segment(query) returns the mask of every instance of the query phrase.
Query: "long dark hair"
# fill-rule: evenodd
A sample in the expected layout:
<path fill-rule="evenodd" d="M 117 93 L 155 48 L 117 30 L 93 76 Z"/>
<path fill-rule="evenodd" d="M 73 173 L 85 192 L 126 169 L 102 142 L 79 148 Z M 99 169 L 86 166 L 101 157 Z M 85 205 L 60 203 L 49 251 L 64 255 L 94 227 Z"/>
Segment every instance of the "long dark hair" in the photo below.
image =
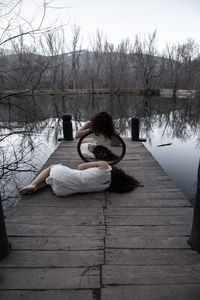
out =
<path fill-rule="evenodd" d="M 118 193 L 127 193 L 132 191 L 139 186 L 141 186 L 139 182 L 133 177 L 127 174 L 121 169 L 115 168 L 117 167 L 112 167 L 111 174 L 111 183 L 107 191 Z"/>
<path fill-rule="evenodd" d="M 97 145 L 96 147 L 95 145 L 93 152 L 95 156 L 95 158 L 104 160 L 105 161 L 112 161 L 118 159 L 119 157 L 106 147 L 101 145 Z"/>
<path fill-rule="evenodd" d="M 92 132 L 99 134 L 103 134 L 105 136 L 109 138 L 111 138 L 111 136 L 115 134 L 114 131 L 114 126 L 112 117 L 106 112 L 99 112 L 92 116 L 91 120 L 91 128 Z"/>

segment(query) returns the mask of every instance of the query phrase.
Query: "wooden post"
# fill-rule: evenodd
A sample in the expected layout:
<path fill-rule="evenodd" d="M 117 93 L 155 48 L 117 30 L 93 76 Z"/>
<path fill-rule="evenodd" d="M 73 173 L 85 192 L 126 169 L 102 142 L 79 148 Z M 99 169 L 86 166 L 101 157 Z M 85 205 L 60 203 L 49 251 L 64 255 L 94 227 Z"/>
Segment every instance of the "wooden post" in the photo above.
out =
<path fill-rule="evenodd" d="M 198 251 L 200 254 L 200 160 L 199 163 L 197 179 L 197 184 L 196 201 L 194 211 L 193 221 L 191 235 L 189 240 L 188 241 L 188 242 L 192 249 Z"/>
<path fill-rule="evenodd" d="M 7 255 L 9 251 L 9 247 L 7 235 L 4 219 L 3 209 L 2 205 L 1 196 L 0 197 L 0 260 L 1 260 Z"/>
<path fill-rule="evenodd" d="M 131 121 L 131 133 L 132 141 L 138 141 L 139 139 L 139 119 L 135 118 L 132 118 Z"/>
<path fill-rule="evenodd" d="M 131 121 L 131 135 L 132 141 L 146 142 L 146 139 L 143 139 L 139 138 L 139 131 L 140 123 L 139 119 L 135 118 L 132 118 Z"/>
<path fill-rule="evenodd" d="M 71 122 L 72 116 L 69 114 L 65 114 L 63 117 L 63 130 L 64 140 L 73 140 L 73 136 L 72 121 Z"/>

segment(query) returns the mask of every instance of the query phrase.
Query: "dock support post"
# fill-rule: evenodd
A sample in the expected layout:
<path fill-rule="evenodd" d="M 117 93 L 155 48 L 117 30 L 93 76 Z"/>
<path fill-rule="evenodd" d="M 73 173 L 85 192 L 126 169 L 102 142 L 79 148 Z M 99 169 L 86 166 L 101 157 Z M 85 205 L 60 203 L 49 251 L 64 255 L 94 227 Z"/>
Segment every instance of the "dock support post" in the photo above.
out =
<path fill-rule="evenodd" d="M 140 123 L 139 119 L 135 118 L 132 118 L 131 121 L 131 135 L 132 141 L 135 141 L 146 142 L 146 139 L 140 139 L 139 136 L 139 131 Z"/>
<path fill-rule="evenodd" d="M 139 139 L 139 119 L 135 118 L 132 118 L 131 121 L 131 131 L 132 141 L 138 141 Z"/>
<path fill-rule="evenodd" d="M 192 229 L 190 238 L 188 241 L 188 242 L 192 249 L 198 251 L 200 254 L 200 160 L 199 162 L 198 172 L 197 179 L 197 184 L 196 201 L 194 211 L 193 221 L 192 225 Z"/>
<path fill-rule="evenodd" d="M 9 251 L 9 247 L 7 235 L 4 219 L 3 208 L 1 199 L 1 195 L 0 198 L 0 260 L 1 260 L 7 255 Z"/>
<path fill-rule="evenodd" d="M 73 136 L 72 121 L 71 122 L 72 116 L 69 114 L 65 114 L 63 117 L 63 130 L 64 140 L 73 140 Z"/>

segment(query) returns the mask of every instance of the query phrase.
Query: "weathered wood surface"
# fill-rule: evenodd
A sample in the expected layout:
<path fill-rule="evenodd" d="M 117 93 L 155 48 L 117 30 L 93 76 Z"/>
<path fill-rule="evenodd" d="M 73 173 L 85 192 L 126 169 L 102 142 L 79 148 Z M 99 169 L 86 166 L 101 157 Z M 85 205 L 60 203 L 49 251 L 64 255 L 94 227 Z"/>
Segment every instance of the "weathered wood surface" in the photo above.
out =
<path fill-rule="evenodd" d="M 169 284 L 160 285 L 162 284 L 148 285 L 141 285 L 133 284 L 135 285 L 119 286 L 115 286 L 102 288 L 101 293 L 101 299 L 105 299 L 126 300 L 156 300 L 189 300 L 187 299 L 195 300 L 199 300 L 199 296 L 200 284 L 173 284 L 167 285 Z"/>
<path fill-rule="evenodd" d="M 199 300 L 200 290 L 200 255 L 196 252 L 191 250 L 187 242 L 191 229 L 193 210 L 189 202 L 151 155 L 141 143 L 126 140 L 127 152 L 122 162 L 117 165 L 138 179 L 145 187 L 139 187 L 133 192 L 124 195 L 111 193 L 96 193 L 77 195 L 73 195 L 69 197 L 56 197 L 51 190 L 47 188 L 32 195 L 27 195 L 23 197 L 6 222 L 9 239 L 13 249 L 8 257 L 0 262 L 0 300 L 16 299 L 43 300 L 48 299 L 69 300 L 115 300 L 164 300 Z M 43 167 L 57 163 L 61 163 L 70 167 L 76 167 L 81 161 L 76 153 L 76 141 L 63 142 Z"/>

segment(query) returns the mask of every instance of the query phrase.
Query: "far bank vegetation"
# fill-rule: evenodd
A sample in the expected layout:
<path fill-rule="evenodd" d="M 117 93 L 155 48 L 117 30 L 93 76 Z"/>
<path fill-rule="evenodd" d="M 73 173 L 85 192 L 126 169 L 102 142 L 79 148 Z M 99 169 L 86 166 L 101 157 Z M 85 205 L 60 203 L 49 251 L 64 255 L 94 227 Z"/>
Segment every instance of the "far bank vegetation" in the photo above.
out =
<path fill-rule="evenodd" d="M 167 45 L 162 54 L 158 52 L 156 45 L 156 31 L 145 36 L 136 35 L 132 41 L 127 39 L 122 41 L 117 45 L 110 43 L 103 34 L 97 32 L 95 36 L 90 42 L 89 50 L 83 50 L 81 42 L 82 41 L 80 28 L 75 25 L 72 31 L 72 37 L 70 41 L 66 37 L 63 30 L 44 34 L 42 37 L 27 44 L 23 34 L 7 43 L 6 48 L 0 48 L 0 89 L 1 99 L 11 94 L 30 93 L 34 96 L 37 92 L 44 93 L 116 93 L 133 92 L 159 95 L 161 89 L 170 90 L 175 95 L 178 90 L 200 90 L 200 57 L 199 46 L 194 40 L 188 39 L 182 44 Z"/>

